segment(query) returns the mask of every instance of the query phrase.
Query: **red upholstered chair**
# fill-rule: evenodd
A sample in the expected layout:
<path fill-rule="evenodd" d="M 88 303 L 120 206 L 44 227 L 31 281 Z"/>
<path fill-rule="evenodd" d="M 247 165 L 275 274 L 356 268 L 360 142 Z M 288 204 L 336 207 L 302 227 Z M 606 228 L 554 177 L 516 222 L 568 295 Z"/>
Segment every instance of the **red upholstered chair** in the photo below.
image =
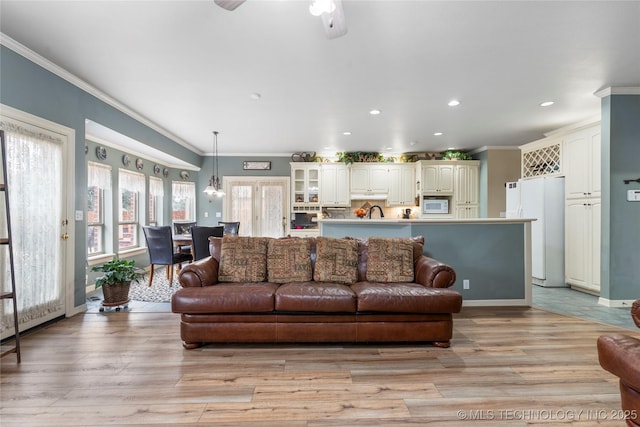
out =
<path fill-rule="evenodd" d="M 640 425 L 640 339 L 626 335 L 609 335 L 599 337 L 597 343 L 598 354 L 600 365 L 606 370 L 619 377 L 620 381 L 621 407 L 623 412 L 630 415 L 626 422 L 628 426 L 636 427 Z M 640 328 L 640 298 L 633 303 L 631 310 L 631 315 L 636 325 Z"/>

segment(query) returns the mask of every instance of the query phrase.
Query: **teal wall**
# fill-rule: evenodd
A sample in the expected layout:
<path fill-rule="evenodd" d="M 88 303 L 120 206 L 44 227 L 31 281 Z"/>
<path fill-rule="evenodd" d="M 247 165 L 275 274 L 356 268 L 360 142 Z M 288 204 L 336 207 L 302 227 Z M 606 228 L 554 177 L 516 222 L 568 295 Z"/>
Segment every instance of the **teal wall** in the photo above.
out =
<path fill-rule="evenodd" d="M 190 177 L 196 184 L 198 213 L 202 211 L 208 200 L 203 191 L 211 174 L 211 157 L 202 157 L 97 98 L 18 54 L 5 46 L 0 45 L 0 103 L 70 128 L 75 129 L 75 163 L 74 167 L 75 181 L 74 210 L 86 211 L 87 160 L 98 161 L 95 155 L 95 143 L 86 143 L 92 147 L 85 156 L 85 119 L 91 120 L 136 140 L 144 143 L 197 167 L 203 166 L 202 172 L 189 171 Z M 272 175 L 289 176 L 289 157 L 263 157 L 229 158 L 221 157 L 219 161 L 221 175 Z M 75 221 L 74 288 L 74 306 L 80 306 L 86 302 L 85 285 L 86 263 L 86 221 Z M 179 169 L 170 169 L 170 175 L 165 181 L 165 194 L 164 219 L 169 220 L 170 214 L 171 180 L 179 180 Z M 243 160 L 269 160 L 273 163 L 271 171 L 242 171 Z M 109 148 L 110 155 L 105 162 L 113 166 L 115 171 L 122 166 L 121 159 L 124 152 Z M 133 258 L 142 266 L 148 265 L 148 256 L 140 255 Z M 151 174 L 152 161 L 145 159 L 145 174 Z M 220 206 L 216 208 L 221 211 L 221 201 L 213 201 Z M 224 139 L 219 137 L 219 145 L 224 145 Z M 218 220 L 210 217 L 209 222 Z"/>
<path fill-rule="evenodd" d="M 612 300 L 630 300 L 640 297 L 640 202 L 626 202 L 626 191 L 640 189 L 640 183 L 624 184 L 624 179 L 640 179 L 640 95 L 612 95 L 602 98 L 602 193 L 601 297 Z"/>

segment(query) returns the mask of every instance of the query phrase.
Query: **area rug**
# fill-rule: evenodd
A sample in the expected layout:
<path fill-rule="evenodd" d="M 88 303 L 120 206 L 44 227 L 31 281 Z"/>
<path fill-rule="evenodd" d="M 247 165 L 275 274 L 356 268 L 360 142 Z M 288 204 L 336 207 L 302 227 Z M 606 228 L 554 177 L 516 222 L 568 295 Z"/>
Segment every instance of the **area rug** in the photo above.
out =
<path fill-rule="evenodd" d="M 159 269 L 154 272 L 153 282 L 151 286 L 148 286 L 149 278 L 148 272 L 138 283 L 132 282 L 130 288 L 129 297 L 131 300 L 147 302 L 170 302 L 172 295 L 181 288 L 181 287 L 177 279 L 177 274 L 174 273 L 173 283 L 171 287 L 169 281 L 166 277 L 166 273 L 164 269 Z"/>

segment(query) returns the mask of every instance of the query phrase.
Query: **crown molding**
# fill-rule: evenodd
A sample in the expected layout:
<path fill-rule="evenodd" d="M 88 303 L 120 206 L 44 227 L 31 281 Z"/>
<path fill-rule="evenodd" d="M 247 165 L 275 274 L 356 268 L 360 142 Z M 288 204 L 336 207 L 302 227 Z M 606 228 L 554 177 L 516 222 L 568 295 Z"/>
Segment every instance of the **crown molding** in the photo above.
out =
<path fill-rule="evenodd" d="M 202 156 L 203 154 L 200 150 L 125 105 L 93 86 L 54 63 L 8 36 L 0 31 L 0 45 L 4 46 L 46 70 L 52 73 L 105 103 L 111 106 L 176 143 Z"/>
<path fill-rule="evenodd" d="M 602 98 L 613 95 L 640 95 L 640 87 L 608 87 L 598 91 L 593 94 L 601 99 Z"/>
<path fill-rule="evenodd" d="M 521 149 L 517 146 L 483 146 L 468 152 L 470 154 L 475 154 L 486 151 L 493 150 L 517 150 Z"/>

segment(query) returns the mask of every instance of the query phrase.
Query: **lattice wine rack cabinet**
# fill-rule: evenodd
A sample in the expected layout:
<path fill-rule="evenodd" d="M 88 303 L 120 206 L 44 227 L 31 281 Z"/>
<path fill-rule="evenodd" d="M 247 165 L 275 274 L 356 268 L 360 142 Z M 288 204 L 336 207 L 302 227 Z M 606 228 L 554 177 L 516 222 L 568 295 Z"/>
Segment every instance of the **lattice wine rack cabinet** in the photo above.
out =
<path fill-rule="evenodd" d="M 561 141 L 544 145 L 533 148 L 529 151 L 522 151 L 522 177 L 525 178 L 558 174 L 562 172 L 561 165 Z"/>

